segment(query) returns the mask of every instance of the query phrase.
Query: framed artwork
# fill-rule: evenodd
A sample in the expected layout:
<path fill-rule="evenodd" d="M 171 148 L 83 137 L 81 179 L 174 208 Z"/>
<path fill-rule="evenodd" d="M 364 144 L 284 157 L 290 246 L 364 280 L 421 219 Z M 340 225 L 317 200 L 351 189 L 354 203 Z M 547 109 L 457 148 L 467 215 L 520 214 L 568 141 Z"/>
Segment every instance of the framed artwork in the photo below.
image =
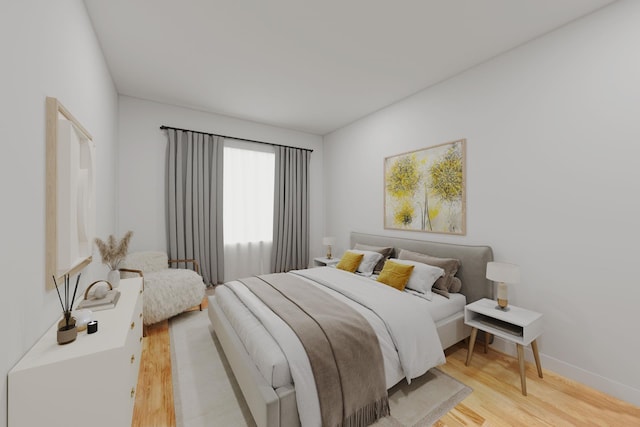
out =
<path fill-rule="evenodd" d="M 72 275 L 76 274 L 91 262 L 96 210 L 95 191 L 95 149 L 91 134 L 71 114 L 56 98 L 46 97 L 46 232 L 45 281 L 47 288 L 54 288 L 53 276 L 59 281 L 66 274 Z"/>
<path fill-rule="evenodd" d="M 465 174 L 466 140 L 462 139 L 427 148 L 384 158 L 384 229 L 390 229 L 465 235 L 466 231 L 466 178 Z"/>

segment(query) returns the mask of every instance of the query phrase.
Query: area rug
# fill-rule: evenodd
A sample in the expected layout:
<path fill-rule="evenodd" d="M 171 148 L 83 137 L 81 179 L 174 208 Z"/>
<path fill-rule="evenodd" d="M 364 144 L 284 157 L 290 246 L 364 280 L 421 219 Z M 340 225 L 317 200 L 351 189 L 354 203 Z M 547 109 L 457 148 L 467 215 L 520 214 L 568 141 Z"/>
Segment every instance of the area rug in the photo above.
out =
<path fill-rule="evenodd" d="M 256 426 L 254 422 L 222 349 L 211 326 L 206 310 L 185 313 L 170 320 L 170 333 L 172 360 L 172 374 L 177 427 L 199 427 Z M 402 382 L 389 390 L 391 416 L 378 421 L 375 426 L 382 427 L 430 426 L 471 393 L 471 389 L 443 372 L 434 368 L 421 377 L 412 381 L 410 385 Z"/>

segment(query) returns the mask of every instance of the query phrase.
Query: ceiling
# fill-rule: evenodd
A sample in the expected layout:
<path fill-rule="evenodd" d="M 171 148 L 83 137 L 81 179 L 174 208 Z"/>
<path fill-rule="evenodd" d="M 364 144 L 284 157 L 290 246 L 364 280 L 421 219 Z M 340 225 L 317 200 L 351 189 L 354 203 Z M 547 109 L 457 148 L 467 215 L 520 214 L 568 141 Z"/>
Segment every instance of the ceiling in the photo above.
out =
<path fill-rule="evenodd" d="M 119 94 L 201 110 L 320 135 L 328 133 L 412 94 L 446 79 L 608 4 L 613 0 L 241 0 L 84 0 Z"/>

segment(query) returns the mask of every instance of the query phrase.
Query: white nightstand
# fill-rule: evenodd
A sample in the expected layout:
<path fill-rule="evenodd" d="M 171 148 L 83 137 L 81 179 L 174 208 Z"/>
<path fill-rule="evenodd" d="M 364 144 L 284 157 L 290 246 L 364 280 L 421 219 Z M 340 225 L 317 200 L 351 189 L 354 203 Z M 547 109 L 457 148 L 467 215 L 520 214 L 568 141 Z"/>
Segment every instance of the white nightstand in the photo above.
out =
<path fill-rule="evenodd" d="M 524 351 L 523 346 L 531 344 L 539 377 L 543 377 L 536 339 L 542 334 L 542 314 L 514 306 L 509 304 L 509 312 L 496 309 L 496 301 L 485 298 L 465 306 L 465 324 L 472 327 L 466 363 L 467 367 L 471 361 L 474 345 L 478 330 L 484 331 L 516 344 L 521 380 L 522 394 L 526 396 L 526 385 Z"/>
<path fill-rule="evenodd" d="M 318 267 L 325 266 L 334 266 L 338 264 L 340 260 L 339 258 L 331 258 L 331 259 L 324 257 L 318 257 L 314 258 L 314 265 Z"/>

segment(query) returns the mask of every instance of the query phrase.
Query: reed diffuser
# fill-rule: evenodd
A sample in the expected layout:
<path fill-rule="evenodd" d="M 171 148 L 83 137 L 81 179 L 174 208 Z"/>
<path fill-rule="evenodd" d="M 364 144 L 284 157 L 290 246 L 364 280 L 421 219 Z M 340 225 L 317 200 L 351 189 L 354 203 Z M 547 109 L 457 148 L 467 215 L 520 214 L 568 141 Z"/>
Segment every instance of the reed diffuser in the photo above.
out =
<path fill-rule="evenodd" d="M 72 306 L 75 299 L 80 277 L 80 274 L 78 274 L 72 296 L 71 293 L 70 277 L 67 273 L 64 276 L 64 289 L 63 287 L 64 298 L 63 298 L 54 275 L 53 279 L 63 311 L 63 319 L 58 323 L 57 338 L 58 344 L 64 344 L 69 343 L 75 340 L 77 336 L 77 331 L 75 319 L 71 315 Z"/>

